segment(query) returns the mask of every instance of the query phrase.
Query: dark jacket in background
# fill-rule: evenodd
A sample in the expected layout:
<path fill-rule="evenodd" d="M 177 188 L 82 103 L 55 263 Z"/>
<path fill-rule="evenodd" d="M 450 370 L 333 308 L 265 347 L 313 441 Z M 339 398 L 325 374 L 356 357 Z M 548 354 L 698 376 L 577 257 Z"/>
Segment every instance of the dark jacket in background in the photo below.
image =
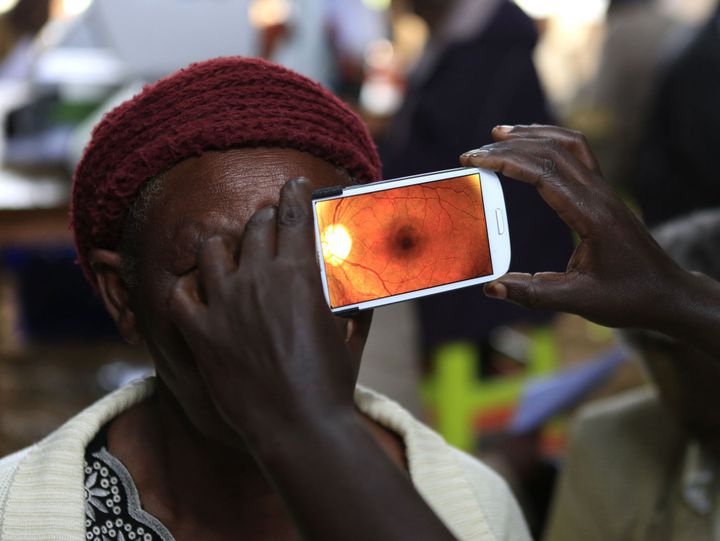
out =
<path fill-rule="evenodd" d="M 457 167 L 459 154 L 491 142 L 490 129 L 499 124 L 551 123 L 532 57 L 538 34 L 533 23 L 514 3 L 503 1 L 479 35 L 445 47 L 420 81 L 411 79 L 406 101 L 380 147 L 384 165 L 384 179 Z M 568 229 L 538 195 L 533 187 L 516 181 L 503 180 L 512 248 L 511 270 L 527 272 L 563 270 L 571 252 L 571 237 Z M 426 350 L 442 342 L 460 339 L 469 339 L 482 342 L 493 327 L 512 321 L 547 318 L 549 314 L 536 313 L 484 297 L 481 287 L 473 287 L 420 300 L 421 334 Z"/>
<path fill-rule="evenodd" d="M 720 169 L 717 164 L 720 150 L 720 11 L 718 11 L 688 47 L 668 69 L 658 91 L 638 154 L 638 168 L 629 181 L 631 190 L 640 205 L 646 223 L 654 225 L 699 209 L 720 206 Z"/>

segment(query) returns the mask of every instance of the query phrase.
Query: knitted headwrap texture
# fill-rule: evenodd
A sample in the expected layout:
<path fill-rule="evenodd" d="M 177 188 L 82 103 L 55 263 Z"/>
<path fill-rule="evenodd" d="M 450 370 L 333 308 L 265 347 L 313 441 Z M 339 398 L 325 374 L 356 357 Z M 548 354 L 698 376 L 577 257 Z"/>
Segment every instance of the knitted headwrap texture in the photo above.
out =
<path fill-rule="evenodd" d="M 144 88 L 140 93 L 108 113 L 96 127 L 74 174 L 71 213 L 71 221 L 79 262 L 91 284 L 97 285 L 88 260 L 90 249 L 118 249 L 128 209 L 146 182 L 184 159 L 202 154 L 206 151 L 248 147 L 274 147 L 295 149 L 325 160 L 344 169 L 358 182 L 378 180 L 381 162 L 365 125 L 351 109 L 318 84 L 294 72 L 264 60 L 239 57 L 223 57 L 193 64 Z"/>

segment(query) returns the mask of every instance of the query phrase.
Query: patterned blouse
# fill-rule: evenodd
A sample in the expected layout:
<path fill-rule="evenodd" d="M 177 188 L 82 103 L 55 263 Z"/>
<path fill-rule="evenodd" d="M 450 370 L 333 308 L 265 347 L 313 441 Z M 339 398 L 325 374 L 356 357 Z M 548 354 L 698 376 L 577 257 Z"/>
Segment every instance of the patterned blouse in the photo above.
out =
<path fill-rule="evenodd" d="M 86 539 L 92 541 L 174 541 L 172 535 L 158 519 L 143 510 L 136 487 L 129 472 L 121 462 L 107 450 L 107 426 L 102 428 L 86 449 L 84 467 L 85 489 Z"/>

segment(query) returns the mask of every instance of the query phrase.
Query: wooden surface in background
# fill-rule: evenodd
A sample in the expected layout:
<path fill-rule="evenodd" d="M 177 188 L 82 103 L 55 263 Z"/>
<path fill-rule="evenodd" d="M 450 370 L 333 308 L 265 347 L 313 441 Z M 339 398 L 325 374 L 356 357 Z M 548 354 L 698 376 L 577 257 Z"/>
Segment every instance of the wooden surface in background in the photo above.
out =
<path fill-rule="evenodd" d="M 68 206 L 55 208 L 12 210 L 0 210 L 0 246 L 15 245 L 29 245 L 71 243 L 73 239 L 69 226 Z"/>

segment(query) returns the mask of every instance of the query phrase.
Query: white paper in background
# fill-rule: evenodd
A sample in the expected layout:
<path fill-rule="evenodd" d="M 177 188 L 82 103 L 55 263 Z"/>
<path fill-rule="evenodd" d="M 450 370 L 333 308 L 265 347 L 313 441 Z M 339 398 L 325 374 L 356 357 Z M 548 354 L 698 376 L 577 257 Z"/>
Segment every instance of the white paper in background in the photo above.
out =
<path fill-rule="evenodd" d="M 134 76 L 149 80 L 153 80 L 177 70 L 193 62 L 220 56 L 235 55 L 255 55 L 257 36 L 249 21 L 248 14 L 249 0 L 94 0 L 92 4 L 82 15 L 83 23 L 101 46 L 111 48 L 129 68 Z"/>
<path fill-rule="evenodd" d="M 53 208 L 67 203 L 69 195 L 69 187 L 67 182 L 62 179 L 49 176 L 29 179 L 7 170 L 0 168 L 0 210 L 9 209 Z"/>

